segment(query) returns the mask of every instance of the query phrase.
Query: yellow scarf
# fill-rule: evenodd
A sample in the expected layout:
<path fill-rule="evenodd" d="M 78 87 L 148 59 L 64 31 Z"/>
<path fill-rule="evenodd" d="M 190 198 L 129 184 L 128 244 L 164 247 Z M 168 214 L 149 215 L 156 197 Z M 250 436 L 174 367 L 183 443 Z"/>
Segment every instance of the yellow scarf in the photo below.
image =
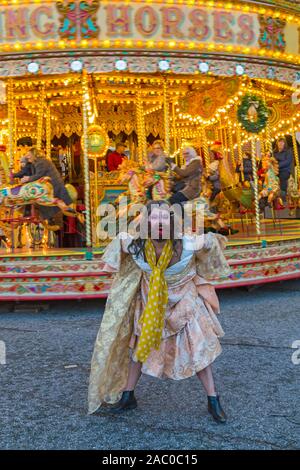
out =
<path fill-rule="evenodd" d="M 150 277 L 149 284 L 148 300 L 142 315 L 139 321 L 142 325 L 142 329 L 138 344 L 137 350 L 135 355 L 137 360 L 141 362 L 145 362 L 153 348 L 159 349 L 164 324 L 164 320 L 168 299 L 168 287 L 164 276 L 164 272 L 168 266 L 173 255 L 172 243 L 169 239 L 165 244 L 160 257 L 156 265 L 156 253 L 152 241 L 148 239 L 145 244 L 145 251 L 146 259 L 151 268 L 152 272 Z"/>

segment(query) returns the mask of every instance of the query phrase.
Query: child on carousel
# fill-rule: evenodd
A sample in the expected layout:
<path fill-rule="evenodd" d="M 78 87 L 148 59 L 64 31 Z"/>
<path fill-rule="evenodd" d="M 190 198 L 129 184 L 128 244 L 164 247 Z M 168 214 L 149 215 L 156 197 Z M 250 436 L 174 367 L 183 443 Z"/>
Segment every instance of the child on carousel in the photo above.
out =
<path fill-rule="evenodd" d="M 95 413 L 104 403 L 106 412 L 116 414 L 137 408 L 137 403 L 134 392 L 142 373 L 159 378 L 170 378 L 176 380 L 186 379 L 196 375 L 205 389 L 208 400 L 208 411 L 218 423 L 225 423 L 227 419 L 215 387 L 211 365 L 221 352 L 219 338 L 225 335 L 216 316 L 219 311 L 219 302 L 210 280 L 229 275 L 229 268 L 223 253 L 226 240 L 223 236 L 211 233 L 204 235 L 182 235 L 182 219 L 170 204 L 165 201 L 149 201 L 140 220 L 141 230 L 138 235 L 120 234 L 108 245 L 102 258 L 104 271 L 117 273 L 113 282 L 93 352 L 89 388 L 89 413 Z"/>

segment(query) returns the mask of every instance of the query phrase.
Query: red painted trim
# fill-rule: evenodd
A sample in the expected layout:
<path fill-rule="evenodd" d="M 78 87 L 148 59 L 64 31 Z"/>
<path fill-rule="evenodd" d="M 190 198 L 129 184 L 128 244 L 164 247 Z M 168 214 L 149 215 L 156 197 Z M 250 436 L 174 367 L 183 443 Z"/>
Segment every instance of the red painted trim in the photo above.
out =
<path fill-rule="evenodd" d="M 233 260 L 227 259 L 227 260 L 231 266 L 237 265 L 256 264 L 282 260 L 299 258 L 299 262 L 300 260 L 300 253 L 298 254 L 290 254 L 274 256 L 275 257 L 260 258 L 250 259 L 250 258 L 242 260 Z"/>
<path fill-rule="evenodd" d="M 51 296 L 47 295 L 40 295 L 38 294 L 30 296 L 28 295 L 18 295 L 12 296 L 0 297 L 0 301 L 19 301 L 58 300 L 65 300 L 96 299 L 100 299 L 107 298 L 108 293 L 97 293 L 93 294 L 86 294 L 88 295 L 80 294 L 59 294 Z M 280 276 L 268 277 L 264 279 L 252 279 L 241 281 L 230 281 L 229 283 L 219 284 L 214 284 L 217 290 L 232 288 L 255 285 L 264 284 L 281 281 L 295 279 L 300 279 L 300 272 L 289 274 Z"/>
<path fill-rule="evenodd" d="M 56 278 L 61 278 L 66 277 L 64 278 L 89 277 L 97 277 L 108 276 L 110 273 L 99 272 L 95 271 L 96 272 L 78 273 L 67 272 L 65 273 L 47 273 L 43 274 L 39 273 L 27 273 L 21 274 L 23 273 L 7 274 L 0 274 L 0 279 L 7 279 L 34 278 L 32 279 L 39 278 L 43 278 L 47 279 Z"/>
<path fill-rule="evenodd" d="M 237 281 L 231 281 L 227 283 L 221 284 L 214 284 L 214 287 L 216 287 L 216 289 L 225 289 L 239 287 L 256 285 L 260 284 L 264 284 L 281 281 L 295 279 L 300 279 L 300 273 L 299 271 L 295 273 L 278 276 L 273 276 L 267 277 L 263 279 L 252 279 Z"/>
<path fill-rule="evenodd" d="M 57 273 L 53 272 L 37 273 L 16 273 L 12 274 L 0 273 L 0 280 L 6 279 L 37 278 L 35 279 L 43 278 L 48 279 L 69 277 L 67 278 L 92 277 L 99 277 L 112 275 L 115 273 L 96 272 L 98 271 L 90 272 L 90 271 L 85 273 L 71 272 L 61 272 Z M 241 266 L 257 264 L 262 263 L 266 263 L 278 261 L 299 258 L 300 262 L 300 255 L 296 254 L 294 255 L 285 255 L 267 258 L 252 259 L 242 260 L 228 260 L 230 266 Z"/>
<path fill-rule="evenodd" d="M 43 295 L 38 295 L 38 294 L 30 296 L 28 295 L 24 295 L 6 296 L 5 298 L 1 297 L 0 298 L 0 302 L 6 301 L 28 301 L 51 300 L 66 300 L 75 299 L 73 300 L 88 299 L 107 298 L 108 294 L 102 293 L 104 294 L 98 293 L 94 295 L 93 294 L 81 295 L 77 294 L 55 295 L 51 296 Z"/>

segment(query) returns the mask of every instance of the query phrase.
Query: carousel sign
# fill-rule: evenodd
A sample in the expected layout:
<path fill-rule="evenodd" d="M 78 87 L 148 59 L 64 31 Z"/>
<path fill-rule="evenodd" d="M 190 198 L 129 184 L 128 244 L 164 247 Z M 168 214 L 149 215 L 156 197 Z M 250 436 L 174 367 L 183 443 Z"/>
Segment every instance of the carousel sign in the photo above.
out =
<path fill-rule="evenodd" d="M 251 12 L 251 7 L 235 8 L 234 3 L 231 10 L 224 2 L 224 8 L 201 6 L 170 4 L 166 2 L 153 2 L 149 4 L 138 2 L 96 1 L 74 1 L 42 2 L 21 2 L 17 5 L 8 5 L 0 7 L 0 46 L 13 45 L 16 52 L 22 49 L 22 43 L 38 44 L 41 49 L 58 46 L 67 41 L 66 46 L 77 47 L 79 41 L 93 39 L 101 41 L 118 40 L 125 40 L 125 47 L 134 47 L 136 41 L 147 40 L 149 47 L 159 48 L 159 42 L 167 42 L 171 48 L 191 49 L 201 43 L 214 44 L 221 44 L 251 48 L 261 48 L 297 54 L 299 46 L 292 33 L 298 34 L 298 19 L 292 15 L 288 16 L 278 13 L 270 16 Z M 124 49 L 123 41 L 120 45 Z"/>

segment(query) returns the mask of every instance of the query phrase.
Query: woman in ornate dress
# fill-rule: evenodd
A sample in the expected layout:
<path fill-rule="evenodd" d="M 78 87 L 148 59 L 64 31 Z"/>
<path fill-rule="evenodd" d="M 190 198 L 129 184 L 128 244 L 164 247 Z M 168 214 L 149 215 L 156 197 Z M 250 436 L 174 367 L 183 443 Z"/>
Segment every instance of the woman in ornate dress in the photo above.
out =
<path fill-rule="evenodd" d="M 196 374 L 202 383 L 208 396 L 208 410 L 216 421 L 223 423 L 227 420 L 215 388 L 211 365 L 221 352 L 219 340 L 224 334 L 216 315 L 219 311 L 219 301 L 209 280 L 229 276 L 229 267 L 223 253 L 226 240 L 223 236 L 210 233 L 204 235 L 176 236 L 176 215 L 170 211 L 170 205 L 163 201 L 150 201 L 147 205 L 146 230 L 151 236 L 145 239 L 122 233 L 109 244 L 102 258 L 104 271 L 117 272 L 112 285 L 95 345 L 92 359 L 89 389 L 89 413 L 93 413 L 104 403 L 112 404 L 108 411 L 118 413 L 138 406 L 133 392 L 142 373 L 161 378 L 167 377 L 177 380 L 188 378 Z"/>

